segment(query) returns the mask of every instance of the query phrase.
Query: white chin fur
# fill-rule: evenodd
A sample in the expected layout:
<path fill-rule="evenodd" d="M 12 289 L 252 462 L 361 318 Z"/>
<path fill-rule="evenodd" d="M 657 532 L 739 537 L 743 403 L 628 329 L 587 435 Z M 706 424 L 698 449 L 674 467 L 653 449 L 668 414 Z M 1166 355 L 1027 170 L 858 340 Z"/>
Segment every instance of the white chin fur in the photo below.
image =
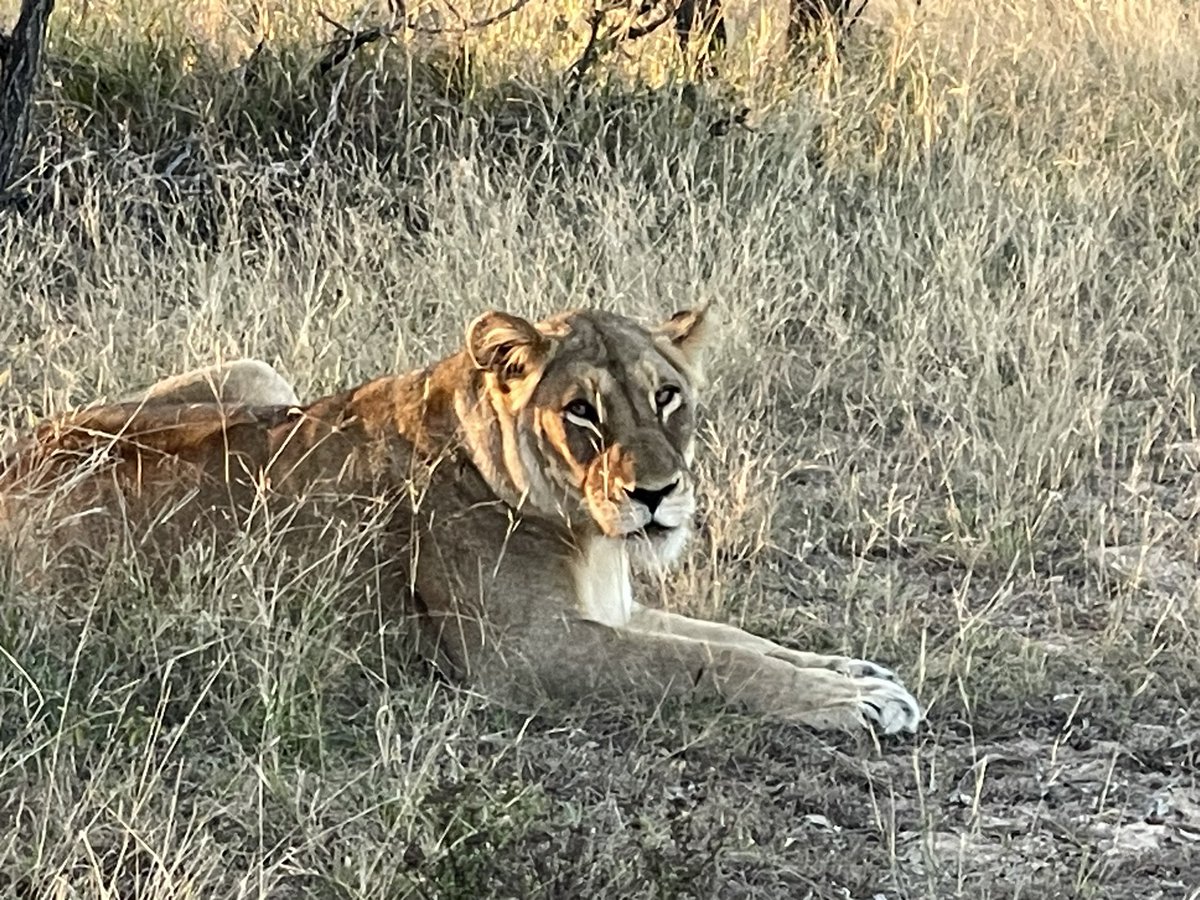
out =
<path fill-rule="evenodd" d="M 678 560 L 690 540 L 692 529 L 687 524 L 665 531 L 649 534 L 637 532 L 629 535 L 624 539 L 633 565 L 644 570 L 656 571 L 666 568 Z"/>

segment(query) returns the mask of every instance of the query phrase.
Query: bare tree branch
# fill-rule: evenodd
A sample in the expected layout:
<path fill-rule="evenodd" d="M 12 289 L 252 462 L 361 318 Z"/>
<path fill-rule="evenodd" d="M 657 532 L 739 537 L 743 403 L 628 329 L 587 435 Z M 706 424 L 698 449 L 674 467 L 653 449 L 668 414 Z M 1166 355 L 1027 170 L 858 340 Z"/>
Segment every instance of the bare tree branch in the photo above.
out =
<path fill-rule="evenodd" d="M 600 31 L 609 10 L 597 7 L 592 13 L 589 19 L 589 26 L 590 30 L 588 40 L 580 56 L 567 72 L 567 80 L 569 89 L 573 94 L 581 88 L 584 77 L 600 54 Z"/>
<path fill-rule="evenodd" d="M 317 65 L 318 74 L 327 74 L 330 70 L 344 61 L 361 47 L 392 36 L 403 26 L 399 23 L 375 26 L 358 31 L 354 31 L 339 23 L 323 12 L 317 11 L 320 18 L 332 26 L 344 37 L 334 42 L 330 50 Z"/>
<path fill-rule="evenodd" d="M 580 56 L 568 71 L 567 79 L 572 91 L 578 90 L 586 74 L 603 53 L 624 42 L 644 38 L 678 15 L 678 0 L 667 0 L 660 15 L 643 25 L 635 25 L 636 19 L 651 12 L 658 4 L 651 0 L 634 5 L 630 0 L 614 0 L 608 3 L 596 6 L 589 18 L 589 38 Z M 608 29 L 603 28 L 608 15 L 624 11 L 624 17 Z"/>
<path fill-rule="evenodd" d="M 496 13 L 474 21 L 463 21 L 460 26 L 450 28 L 442 27 L 420 26 L 412 23 L 408 27 L 412 32 L 424 34 L 462 33 L 472 30 L 482 29 L 498 23 L 503 20 L 515 14 L 529 4 L 532 0 L 516 0 L 510 6 Z M 465 18 L 459 15 L 460 20 Z"/>
<path fill-rule="evenodd" d="M 627 42 L 641 39 L 653 33 L 677 15 L 677 4 L 673 2 L 664 3 L 662 14 L 658 18 L 640 26 L 632 27 L 628 30 L 624 37 Z"/>

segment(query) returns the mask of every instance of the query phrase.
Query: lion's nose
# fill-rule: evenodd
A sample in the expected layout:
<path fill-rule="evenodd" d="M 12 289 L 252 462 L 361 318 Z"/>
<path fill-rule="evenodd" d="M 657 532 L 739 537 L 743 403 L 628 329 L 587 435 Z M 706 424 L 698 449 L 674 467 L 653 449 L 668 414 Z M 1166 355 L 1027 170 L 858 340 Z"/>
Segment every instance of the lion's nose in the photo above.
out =
<path fill-rule="evenodd" d="M 659 489 L 649 489 L 643 488 L 625 489 L 628 496 L 633 500 L 646 506 L 652 517 L 661 503 L 661 502 L 678 487 L 678 479 Z"/>

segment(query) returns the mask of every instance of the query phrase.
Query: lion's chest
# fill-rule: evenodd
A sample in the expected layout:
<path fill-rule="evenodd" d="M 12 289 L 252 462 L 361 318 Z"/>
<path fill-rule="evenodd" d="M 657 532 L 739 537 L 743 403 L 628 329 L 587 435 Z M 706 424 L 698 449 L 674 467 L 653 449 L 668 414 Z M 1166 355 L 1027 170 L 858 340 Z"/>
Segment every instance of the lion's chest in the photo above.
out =
<path fill-rule="evenodd" d="M 576 562 L 573 570 L 579 612 L 584 618 L 614 627 L 621 627 L 627 624 L 632 616 L 633 602 L 628 558 L 622 541 L 604 538 L 594 539 Z"/>

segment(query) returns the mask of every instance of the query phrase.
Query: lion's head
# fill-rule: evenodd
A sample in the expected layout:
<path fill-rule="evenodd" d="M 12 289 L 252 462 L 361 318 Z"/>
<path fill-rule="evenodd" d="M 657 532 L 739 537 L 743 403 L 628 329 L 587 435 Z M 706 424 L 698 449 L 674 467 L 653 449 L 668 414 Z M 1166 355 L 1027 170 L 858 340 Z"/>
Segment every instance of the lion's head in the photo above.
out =
<path fill-rule="evenodd" d="M 691 465 L 694 451 L 695 407 L 705 329 L 704 309 L 678 313 L 657 327 L 646 328 L 623 316 L 597 311 L 568 312 L 536 324 L 502 312 L 486 312 L 467 327 L 467 353 L 483 380 L 480 406 L 485 408 L 487 457 L 483 472 L 502 495 L 518 495 L 521 503 L 545 514 L 566 516 L 571 525 L 628 541 L 635 556 L 665 564 L 675 558 L 687 542 L 696 505 Z"/>

